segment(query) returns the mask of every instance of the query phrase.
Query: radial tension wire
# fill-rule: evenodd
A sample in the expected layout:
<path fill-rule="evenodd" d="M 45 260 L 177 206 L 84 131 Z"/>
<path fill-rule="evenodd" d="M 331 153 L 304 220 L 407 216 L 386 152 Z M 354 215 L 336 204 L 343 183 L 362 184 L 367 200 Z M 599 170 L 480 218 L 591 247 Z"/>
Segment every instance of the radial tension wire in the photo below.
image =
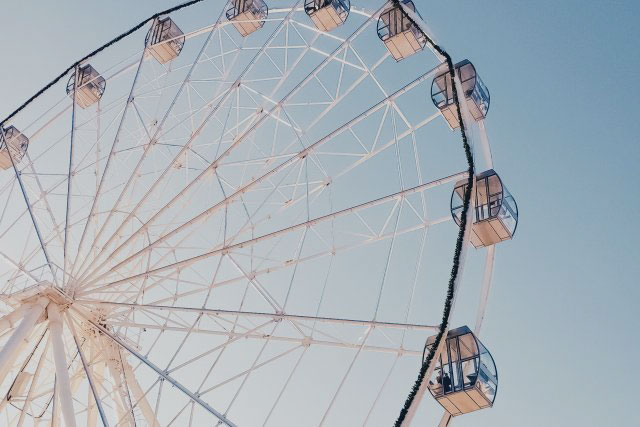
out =
<path fill-rule="evenodd" d="M 464 122 L 462 118 L 462 112 L 455 82 L 455 69 L 451 57 L 443 48 L 436 44 L 404 10 L 399 0 L 392 0 L 392 4 L 400 9 L 405 18 L 414 26 L 422 32 L 430 46 L 446 59 L 448 70 L 452 83 L 452 93 L 457 112 L 462 138 L 463 145 L 468 165 L 468 180 L 464 193 L 461 220 L 454 253 L 453 264 L 449 281 L 440 327 L 426 359 L 423 359 L 417 378 L 393 426 L 400 427 L 405 419 L 412 404 L 416 397 L 446 330 L 447 330 L 453 302 L 456 281 L 458 276 L 465 232 L 467 225 L 467 215 L 470 204 L 471 193 L 473 185 L 475 167 L 472 152 L 468 141 Z"/>
<path fill-rule="evenodd" d="M 205 0 L 191 0 L 160 12 L 158 12 L 147 18 L 127 31 L 119 35 L 103 45 L 99 47 L 71 65 L 47 84 L 21 105 L 4 119 L 0 123 L 3 128 L 6 123 L 40 96 L 78 66 L 88 59 L 96 55 L 112 45 L 123 39 L 141 28 L 149 22 L 154 20 L 159 17 L 179 10 L 203 1 Z"/>

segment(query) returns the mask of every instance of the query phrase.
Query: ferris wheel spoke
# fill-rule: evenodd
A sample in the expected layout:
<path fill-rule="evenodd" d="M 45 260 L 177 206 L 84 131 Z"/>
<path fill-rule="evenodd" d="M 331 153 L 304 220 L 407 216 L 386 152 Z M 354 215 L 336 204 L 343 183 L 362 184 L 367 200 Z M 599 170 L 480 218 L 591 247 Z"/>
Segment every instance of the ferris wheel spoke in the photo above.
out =
<path fill-rule="evenodd" d="M 218 351 L 241 339 L 261 341 L 268 340 L 275 342 L 289 343 L 307 346 L 317 346 L 330 348 L 357 349 L 363 344 L 336 338 L 328 334 L 322 333 L 322 329 L 316 328 L 316 333 L 320 332 L 324 339 L 311 338 L 307 336 L 274 335 L 263 333 L 262 329 L 269 325 L 273 325 L 275 321 L 268 321 L 241 333 L 228 330 L 217 330 L 194 328 L 190 332 L 195 335 L 214 336 L 227 338 L 224 343 L 205 351 L 189 360 L 170 369 L 170 373 L 177 371 L 210 354 Z M 123 326 L 143 330 L 164 332 L 168 331 L 186 333 L 190 328 L 166 326 L 149 323 L 141 323 L 129 322 L 109 322 L 110 326 L 119 327 Z M 388 353 L 412 356 L 422 356 L 422 349 L 410 349 L 402 348 L 396 345 L 364 345 L 361 349 L 370 352 Z M 434 327 L 417 325 L 422 329 L 433 332 Z"/>
<path fill-rule="evenodd" d="M 448 221 L 451 217 L 445 217 L 425 223 L 421 222 L 413 226 L 393 232 L 364 234 L 358 236 L 361 240 L 348 244 L 338 246 L 334 245 L 328 248 L 295 260 L 288 259 L 284 260 L 263 258 L 261 262 L 272 261 L 269 266 L 261 269 L 259 264 L 251 273 L 251 277 L 259 277 L 280 270 L 293 267 L 299 264 L 313 261 L 325 257 L 391 238 L 395 235 L 401 235 L 414 232 L 418 230 Z M 119 293 L 136 293 L 138 292 L 117 288 L 117 286 L 133 286 L 132 283 L 138 278 L 131 276 L 119 282 L 114 282 L 92 289 L 85 290 L 81 295 Z M 203 284 L 191 283 L 201 289 L 186 292 L 173 294 L 165 299 L 159 300 L 155 303 L 161 303 L 167 300 L 182 298 L 211 289 L 240 282 L 248 278 L 245 274 L 238 277 L 215 283 L 209 286 Z M 172 273 L 167 276 L 156 274 L 154 270 L 147 270 L 144 280 L 150 277 L 157 278 L 156 282 L 149 284 L 144 290 L 149 291 L 164 281 L 176 279 Z M 239 256 L 247 256 L 243 253 L 238 253 Z M 244 248 L 249 243 L 257 242 L 245 242 Z M 256 259 L 256 255 L 252 255 L 252 259 Z M 224 252 L 231 249 L 222 250 L 224 257 Z"/>
<path fill-rule="evenodd" d="M 297 370 L 308 349 L 309 349 L 309 346 L 303 346 L 303 349 L 289 373 L 285 382 L 282 386 L 279 392 L 264 421 L 263 425 L 267 425 L 268 422 L 279 403 L 285 391 L 289 385 Z"/>
<path fill-rule="evenodd" d="M 102 421 L 104 426 L 108 425 L 107 419 L 97 390 L 94 382 L 94 378 L 92 374 L 91 370 L 87 363 L 87 361 L 80 345 L 76 331 L 71 317 L 67 314 L 65 318 L 67 324 L 70 328 L 73 338 L 77 348 L 88 383 Z"/>
<path fill-rule="evenodd" d="M 71 205 L 73 186 L 72 187 L 74 172 L 74 141 L 76 133 L 76 119 L 77 97 L 77 87 L 80 83 L 79 68 L 77 65 L 72 78 L 75 80 L 73 85 L 72 98 L 71 127 L 69 145 L 69 156 L 67 180 L 66 199 L 64 231 L 63 256 L 62 266 L 63 270 L 62 284 L 63 288 L 67 286 L 66 273 L 68 270 L 68 248 L 70 220 L 70 215 Z"/>
<path fill-rule="evenodd" d="M 375 398 L 372 403 L 368 412 L 363 422 L 363 427 L 366 426 L 381 396 L 384 392 L 395 368 L 399 359 L 400 359 L 400 354 L 394 358 L 393 362 Z"/>
<path fill-rule="evenodd" d="M 0 258 L 12 268 L 19 272 L 35 283 L 40 281 L 29 271 L 25 269 L 23 265 L 20 264 L 7 255 L 0 251 Z"/>
<path fill-rule="evenodd" d="M 117 210 L 125 195 L 134 182 L 136 177 L 138 176 L 143 163 L 149 152 L 153 146 L 156 138 L 170 114 L 176 102 L 180 96 L 193 69 L 192 67 L 187 75 L 187 77 L 180 86 L 170 105 L 154 132 L 154 136 L 150 139 L 138 161 L 113 205 L 96 236 L 96 241 L 100 238 L 113 216 L 112 213 Z M 210 40 L 211 33 L 210 34 L 202 49 L 203 51 Z M 196 61 L 192 66 L 196 66 Z M 131 98 L 131 103 L 133 102 L 133 98 Z M 123 113 L 123 119 L 125 117 Z"/>
<path fill-rule="evenodd" d="M 301 315 L 295 315 L 284 313 L 252 312 L 248 312 L 239 310 L 230 310 L 174 306 L 166 306 L 150 304 L 143 304 L 112 302 L 105 302 L 101 300 L 78 300 L 77 302 L 81 304 L 114 307 L 123 309 L 122 313 L 132 312 L 130 310 L 157 311 L 171 313 L 179 312 L 194 313 L 210 316 L 214 318 L 217 316 L 239 316 L 248 318 L 263 319 L 271 319 L 275 321 L 283 320 L 293 320 L 317 323 L 338 324 L 372 327 L 376 328 L 380 327 L 405 330 L 420 330 L 433 331 L 437 329 L 437 325 L 423 325 L 403 323 L 398 323 L 369 320 L 359 320 L 339 318 L 335 318 Z"/>
<path fill-rule="evenodd" d="M 105 178 L 108 174 L 110 166 L 115 156 L 115 152 L 118 145 L 120 133 L 122 132 L 124 122 L 130 105 L 134 97 L 134 92 L 144 61 L 146 53 L 146 48 L 141 55 L 132 81 L 131 88 L 124 107 L 122 111 L 113 142 L 111 145 L 102 174 L 99 181 L 98 187 L 96 191 L 96 196 L 89 211 L 88 219 L 84 226 L 78 246 L 78 252 L 82 247 L 91 219 L 94 218 L 95 212 L 99 202 L 100 196 L 105 184 L 106 179 Z"/>
<path fill-rule="evenodd" d="M 144 356 L 140 354 L 118 337 L 114 335 L 106 329 L 87 317 L 86 320 L 103 333 L 106 337 L 114 342 L 134 356 L 174 386 L 207 411 L 209 412 L 225 424 L 231 427 L 236 425 L 203 400 L 169 375 L 151 362 Z"/>
<path fill-rule="evenodd" d="M 24 156 L 27 157 L 28 163 L 25 169 L 28 168 L 31 172 L 36 184 L 40 195 L 41 195 L 37 203 L 41 200 L 45 205 L 46 210 L 49 216 L 51 223 L 54 224 L 54 231 L 59 242 L 62 246 L 64 244 L 64 240 L 60 231 L 56 226 L 57 221 L 55 218 L 51 204 L 46 196 L 47 192 L 43 186 L 39 175 L 36 170 L 32 161 L 31 161 L 28 152 Z M 48 190 L 51 191 L 59 186 L 56 185 Z M 60 180 L 60 186 L 65 181 Z M 24 168 L 22 173 L 24 174 Z"/>
<path fill-rule="evenodd" d="M 57 282 L 57 278 L 46 246 L 44 241 L 35 215 L 22 179 L 21 174 L 17 167 L 10 149 L 6 150 L 21 191 L 30 216 L 33 227 L 39 241 L 42 252 L 51 272 L 53 280 Z M 3 140 L 6 140 L 5 129 L 0 127 L 0 132 Z"/>
<path fill-rule="evenodd" d="M 162 76 L 158 76 L 149 82 L 136 85 L 138 75 L 140 74 L 138 70 L 134 79 L 134 83 L 132 90 L 136 87 L 140 87 L 137 91 L 136 99 L 144 98 L 144 88 L 156 81 Z M 125 111 L 122 112 L 118 131 L 116 133 L 117 140 L 122 139 L 122 135 L 132 135 L 123 125 L 123 121 L 125 117 Z M 89 226 L 90 222 L 87 222 L 78 246 L 78 254 L 81 253 L 86 241 L 86 233 Z M 132 103 L 136 109 L 136 113 L 140 113 L 135 102 L 131 94 L 134 92 L 130 92 L 129 101 L 124 103 L 124 111 Z M 160 92 L 164 89 L 174 86 L 175 85 L 170 85 L 160 86 L 156 85 L 149 93 Z M 100 183 L 96 190 L 96 199 L 97 203 L 101 199 L 105 192 L 100 191 Z M 122 150 L 115 150 L 113 149 L 109 158 L 123 152 Z M 106 167 L 99 182 L 104 181 L 104 177 L 108 171 Z M 92 210 L 94 215 L 89 216 L 90 221 L 95 218 L 95 206 Z M 85 264 L 90 257 L 85 256 L 81 266 Z M 141 123 L 141 127 L 145 128 L 144 123 Z M 112 123 L 114 122 L 116 117 L 113 118 Z M 80 270 L 77 267 L 74 271 Z"/>
<path fill-rule="evenodd" d="M 119 268 L 127 262 L 139 256 L 152 249 L 161 243 L 184 230 L 194 226 L 212 215 L 228 204 L 268 178 L 302 159 L 325 143 L 343 132 L 350 127 L 354 126 L 375 112 L 386 106 L 386 103 L 400 96 L 408 90 L 432 75 L 436 70 L 432 70 L 391 95 L 339 128 L 289 159 L 276 166 L 260 177 L 252 180 L 223 201 L 202 212 L 171 231 L 165 234 L 146 247 L 124 261 L 118 264 L 114 268 Z M 383 151 L 407 136 L 429 123 L 437 116 L 433 115 L 419 123 L 414 128 L 410 128 L 393 138 L 386 144 L 378 148 L 375 153 L 365 155 L 337 175 L 338 178 L 375 155 Z M 176 197 L 151 218 L 150 222 L 159 216 L 175 202 Z M 146 227 L 146 224 L 130 237 L 120 248 L 122 248 L 138 233 Z M 181 197 L 182 191 L 177 197 Z M 217 164 L 212 163 L 211 167 Z"/>
<path fill-rule="evenodd" d="M 40 253 L 40 248 L 35 248 L 30 251 L 32 252 L 26 253 L 27 245 L 25 243 L 24 252 L 20 258 L 20 262 L 17 266 L 18 270 L 27 272 L 23 267 L 34 262 Z M 60 230 L 64 227 L 65 218 L 61 218 L 58 222 L 53 222 L 52 227 L 55 232 L 47 237 L 45 239 L 45 246 L 49 247 L 53 245 L 53 241 L 57 239 L 59 242 L 61 248 L 63 245 L 63 241 L 60 237 Z M 74 219 L 74 222 L 70 223 L 70 227 L 81 224 L 84 219 L 80 218 L 81 219 Z M 62 270 L 54 260 L 52 264 L 56 271 Z M 63 274 L 65 278 L 72 278 L 70 271 Z M 38 267 L 28 272 L 32 279 L 34 270 L 38 270 Z M 80 209 L 88 205 L 88 201 L 80 205 Z M 37 203 L 41 200 L 46 200 L 46 196 L 42 196 L 36 203 Z M 40 279 L 36 279 L 36 282 L 42 281 L 42 276 Z M 54 217 L 50 217 L 52 221 L 56 221 Z M 25 242 L 28 242 L 28 237 Z"/>
<path fill-rule="evenodd" d="M 264 49 L 263 49 L 258 53 L 261 54 Z M 197 62 L 197 60 L 196 60 L 193 65 L 195 65 Z M 220 105 L 219 103 L 218 105 Z M 204 123 L 203 124 L 204 126 Z"/>
<path fill-rule="evenodd" d="M 410 188 L 400 192 L 368 202 L 341 210 L 315 219 L 307 221 L 282 229 L 242 242 L 230 245 L 167 265 L 139 274 L 111 282 L 102 286 L 105 288 L 143 278 L 149 275 L 155 275 L 162 272 L 187 267 L 197 262 L 239 249 L 246 248 L 266 240 L 272 239 L 281 235 L 295 231 L 346 215 L 356 212 L 363 209 L 393 201 L 411 194 L 421 192 L 455 180 L 464 177 L 465 173 L 460 173 L 455 175 L 418 186 Z M 89 288 L 80 295 L 87 294 Z"/>
<path fill-rule="evenodd" d="M 237 190 L 230 196 L 225 198 L 222 202 L 218 203 L 211 208 L 168 232 L 164 233 L 157 239 L 153 242 L 148 244 L 145 248 L 139 251 L 112 267 L 110 271 L 116 271 L 136 258 L 143 256 L 151 250 L 158 247 L 163 242 L 177 234 L 183 230 L 187 230 L 195 223 L 203 220 L 224 208 L 233 200 L 240 198 L 247 188 L 242 188 Z M 140 232 L 145 230 L 152 221 L 163 213 L 179 200 L 179 196 L 183 195 L 185 190 L 175 197 L 166 205 L 152 216 L 153 217 L 132 235 L 117 249 L 110 255 L 113 256 L 121 249 L 125 248 L 129 241 L 135 238 Z M 88 280 L 85 286 L 88 287 L 103 278 L 108 272 Z M 109 260 L 107 260 L 93 270 L 98 273 L 102 267 L 104 267 Z M 290 173 L 293 169 L 289 169 L 286 174 Z M 207 173 L 206 169 L 202 174 Z M 274 186 L 275 191 L 278 186 Z"/>
<path fill-rule="evenodd" d="M 393 232 L 375 232 L 371 230 L 371 234 L 365 234 L 358 236 L 359 240 L 343 245 L 333 245 L 327 248 L 294 260 L 274 260 L 269 266 L 262 268 L 256 266 L 249 277 L 258 277 L 296 266 L 303 263 L 311 262 L 334 255 L 402 235 L 415 232 L 450 220 L 449 216 L 426 222 L 420 221 L 415 225 Z M 174 300 L 184 298 L 216 288 L 242 282 L 248 279 L 245 274 L 209 285 L 193 283 L 198 289 L 170 295 L 153 303 L 160 304 L 170 300 Z M 114 293 L 133 293 L 124 289 L 118 289 L 122 286 L 133 286 L 134 278 L 129 277 L 119 282 L 114 282 L 85 292 L 80 295 L 96 295 Z M 149 291 L 164 281 L 173 280 L 175 275 L 161 276 L 151 271 L 146 274 L 144 281 L 149 277 L 157 277 L 157 281 L 149 284 L 145 289 Z M 241 247 L 245 247 L 250 243 L 257 242 L 246 242 Z M 233 249 L 226 248 L 222 252 L 228 252 Z M 247 254 L 237 253 L 242 257 Z M 269 260 L 266 257 L 263 261 Z"/>
<path fill-rule="evenodd" d="M 247 227 L 255 227 L 260 221 L 257 223 L 254 222 L 254 217 L 257 215 L 258 211 L 257 209 L 252 215 L 248 217 L 244 224 L 240 228 L 234 235 L 228 238 L 226 237 L 221 241 L 229 243 L 234 241 L 237 237 L 247 230 Z M 274 185 L 270 192 L 272 194 L 276 191 L 281 187 L 282 181 L 276 185 Z M 153 266 L 154 267 L 158 266 L 165 259 L 166 255 L 158 260 Z M 196 232 L 195 228 L 193 231 L 186 236 L 183 240 L 186 240 L 192 233 Z M 322 189 L 327 188 L 323 186 Z M 269 199 L 268 196 L 265 201 Z M 182 244 L 182 240 L 181 242 L 178 244 Z M 265 220 L 263 218 L 262 222 Z M 284 206 L 287 207 L 287 205 Z"/>
<path fill-rule="evenodd" d="M 279 105 L 283 105 L 285 100 L 289 97 L 294 94 L 312 77 L 327 64 L 329 59 L 335 59 L 336 55 L 344 46 L 339 46 L 333 54 L 320 64 L 312 74 L 308 75 L 306 79 L 300 84 L 282 100 Z M 352 37 L 354 37 L 360 33 L 363 27 L 365 27 L 369 24 L 365 23 L 364 25 L 360 27 L 360 31 L 356 31 Z M 217 162 L 215 162 L 208 168 L 211 169 L 217 166 Z M 258 121 L 262 123 L 265 116 Z M 268 46 L 269 43 L 267 43 L 263 46 Z M 238 142 L 244 138 L 239 138 Z M 300 57 L 304 56 L 301 53 Z M 264 50 L 260 50 L 261 53 Z M 282 83 L 285 80 L 281 80 Z"/>
<path fill-rule="evenodd" d="M 172 163 L 168 166 L 160 177 L 151 187 L 134 209 L 135 212 L 156 189 L 158 184 L 164 179 L 171 167 L 191 146 L 193 142 L 200 134 L 202 130 L 209 121 L 219 110 L 222 105 L 229 99 L 231 95 L 239 90 L 240 85 L 234 83 L 228 87 L 221 99 L 218 103 L 201 123 L 196 131 L 191 133 L 189 140 L 175 157 Z M 214 170 L 218 163 L 217 159 L 206 169 L 192 181 L 162 209 L 158 213 L 152 217 L 152 220 L 158 216 L 171 206 L 172 202 L 179 199 L 179 197 L 189 191 L 192 185 L 196 184 L 199 180 L 208 175 L 209 171 Z M 240 141 L 240 138 L 223 153 L 221 157 L 228 155 L 231 151 Z M 121 224 L 117 231 L 122 229 L 128 222 L 132 215 L 129 215 Z M 131 240 L 131 238 L 114 250 L 113 254 L 116 253 Z M 106 244 L 109 244 L 117 233 L 116 231 Z M 252 62 L 246 70 L 251 70 Z M 148 222 L 139 230 L 148 226 Z M 241 75 L 237 82 L 241 81 L 242 75 Z M 193 65 L 197 65 L 197 60 Z M 156 130 L 156 135 L 158 134 L 158 130 Z M 201 52 L 204 51 L 205 45 Z M 241 125 L 240 121 L 237 126 Z"/>
<path fill-rule="evenodd" d="M 321 421 L 319 426 L 323 426 L 339 394 L 357 359 L 366 343 L 369 336 L 373 328 L 367 328 L 367 329 L 362 340 L 362 344 L 358 347 L 356 352 L 353 357 L 346 371 L 341 380 L 339 385 L 332 398 L 329 405 L 324 413 Z"/>

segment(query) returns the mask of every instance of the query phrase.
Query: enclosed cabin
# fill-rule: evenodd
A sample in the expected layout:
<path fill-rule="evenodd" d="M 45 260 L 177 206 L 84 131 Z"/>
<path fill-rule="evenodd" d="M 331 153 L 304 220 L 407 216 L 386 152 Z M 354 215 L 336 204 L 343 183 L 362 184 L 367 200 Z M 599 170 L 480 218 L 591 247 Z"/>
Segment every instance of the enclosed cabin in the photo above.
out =
<path fill-rule="evenodd" d="M 12 168 L 12 162 L 18 164 L 24 156 L 27 150 L 29 142 L 28 138 L 19 131 L 14 126 L 10 126 L 2 130 L 4 131 L 0 135 L 0 168 L 4 170 Z"/>
<path fill-rule="evenodd" d="M 414 24 L 413 24 L 400 5 L 384 10 L 381 14 L 378 21 L 377 28 L 378 37 L 382 40 L 396 61 L 399 61 L 423 49 L 426 44 L 426 35 Z M 415 7 L 414 3 L 410 0 L 403 0 L 400 2 L 420 16 Z"/>
<path fill-rule="evenodd" d="M 429 390 L 436 400 L 453 416 L 464 414 L 493 406 L 496 397 L 498 382 L 497 370 L 492 356 L 480 341 L 466 325 L 458 328 L 448 331 L 443 349 L 437 359 L 433 373 L 428 385 Z M 435 335 L 427 339 L 427 352 L 434 345 Z"/>
<path fill-rule="evenodd" d="M 259 29 L 262 28 L 268 15 L 268 8 L 266 4 L 263 0 L 232 0 L 232 5 L 226 12 L 226 17 L 235 27 L 242 36 L 245 37 Z"/>
<path fill-rule="evenodd" d="M 518 210 L 515 200 L 494 170 L 490 169 L 476 176 L 475 187 L 475 200 L 472 193 L 473 213 L 473 221 L 471 229 L 470 240 L 474 247 L 478 248 L 492 245 L 512 238 L 516 231 L 518 219 Z M 451 213 L 456 223 L 460 225 L 463 207 L 463 200 L 467 185 L 467 178 L 456 183 L 451 199 Z"/>
<path fill-rule="evenodd" d="M 74 96 L 74 89 L 77 87 L 75 91 L 75 102 L 82 108 L 86 108 L 99 101 L 105 91 L 106 85 L 106 81 L 91 65 L 87 65 L 78 67 L 77 72 L 72 75 L 67 84 L 66 92 L 73 100 Z"/>
<path fill-rule="evenodd" d="M 166 19 L 157 19 L 145 38 L 145 43 L 153 57 L 161 64 L 167 63 L 180 55 L 185 43 L 184 33 L 171 18 L 167 17 Z"/>
<path fill-rule="evenodd" d="M 464 60 L 455 65 L 456 74 L 459 76 L 464 94 L 465 101 L 471 115 L 475 121 L 483 120 L 486 116 L 488 112 L 490 103 L 490 95 L 488 90 L 478 75 L 475 68 L 469 60 Z M 439 109 L 451 128 L 455 129 L 460 126 L 457 109 L 454 101 L 452 80 L 448 70 L 433 79 L 431 92 L 432 100 L 435 106 Z"/>
<path fill-rule="evenodd" d="M 317 28 L 323 32 L 327 32 L 343 24 L 346 20 L 350 11 L 350 0 L 305 0 L 304 10 L 312 20 Z"/>

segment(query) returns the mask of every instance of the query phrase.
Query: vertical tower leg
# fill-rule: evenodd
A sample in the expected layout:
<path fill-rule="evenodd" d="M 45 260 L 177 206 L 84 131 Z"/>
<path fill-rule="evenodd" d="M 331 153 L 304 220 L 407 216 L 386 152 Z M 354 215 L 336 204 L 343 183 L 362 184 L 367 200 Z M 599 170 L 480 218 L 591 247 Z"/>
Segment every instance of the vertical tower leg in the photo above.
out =
<path fill-rule="evenodd" d="M 67 364 L 62 336 L 62 323 L 58 305 L 51 303 L 48 307 L 49 329 L 50 327 L 52 341 L 56 375 L 56 388 L 61 410 L 65 423 L 66 427 L 76 427 L 72 396 L 71 386 L 67 368 Z"/>
<path fill-rule="evenodd" d="M 59 394 L 57 384 L 54 390 L 53 403 L 52 414 L 51 427 L 59 427 L 60 425 L 59 419 L 60 417 L 60 405 L 58 397 Z"/>
<path fill-rule="evenodd" d="M 0 352 L 0 383 L 2 383 L 10 370 L 16 357 L 24 346 L 36 323 L 42 314 L 48 302 L 47 298 L 40 298 L 26 309 L 22 320 Z"/>

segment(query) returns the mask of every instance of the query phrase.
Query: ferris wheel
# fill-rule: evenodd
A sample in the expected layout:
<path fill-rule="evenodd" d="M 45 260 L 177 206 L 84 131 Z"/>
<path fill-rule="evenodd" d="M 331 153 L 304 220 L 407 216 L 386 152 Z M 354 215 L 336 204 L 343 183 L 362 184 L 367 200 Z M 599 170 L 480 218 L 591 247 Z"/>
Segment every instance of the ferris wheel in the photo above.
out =
<path fill-rule="evenodd" d="M 496 243 L 511 239 L 517 227 L 517 205 L 493 167 L 484 121 L 489 109 L 489 92 L 469 60 L 448 64 L 413 2 L 326 0 L 235 0 L 194 2 L 156 16 L 79 63 L 0 126 L 0 423 L 11 425 L 259 426 L 344 426 L 393 424 L 428 352 L 434 353 L 402 425 L 435 416 L 444 427 L 456 416 L 493 406 L 499 377 L 491 355 L 478 337 L 490 291 Z M 472 263 L 464 280 L 477 296 L 471 327 L 441 323 L 458 235 L 462 239 L 461 266 Z M 461 139 L 460 127 L 477 153 L 475 176 L 471 177 Z M 457 285 L 447 300 L 454 305 L 459 294 Z M 458 230 L 469 219 L 464 236 Z"/>

